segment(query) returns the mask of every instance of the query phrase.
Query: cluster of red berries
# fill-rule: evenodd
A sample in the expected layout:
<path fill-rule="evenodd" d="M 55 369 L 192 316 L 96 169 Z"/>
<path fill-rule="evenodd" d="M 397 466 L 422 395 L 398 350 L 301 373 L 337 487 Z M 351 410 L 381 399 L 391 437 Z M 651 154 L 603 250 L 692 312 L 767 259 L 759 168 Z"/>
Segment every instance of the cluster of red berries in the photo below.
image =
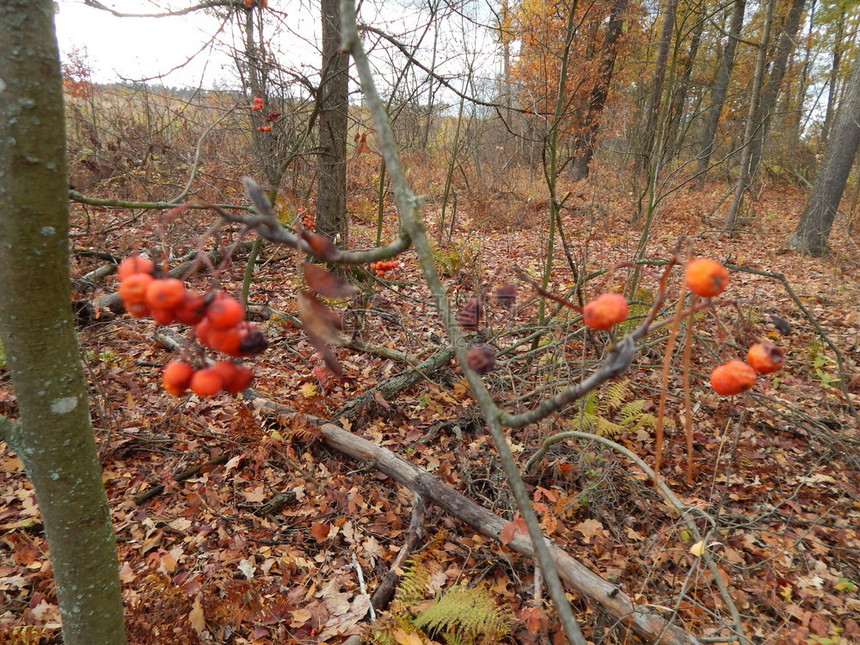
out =
<path fill-rule="evenodd" d="M 253 372 L 249 367 L 228 361 L 221 361 L 202 369 L 196 369 L 189 363 L 182 361 L 172 361 L 165 366 L 162 376 L 162 384 L 165 390 L 177 396 L 181 396 L 189 389 L 199 396 L 211 396 L 222 390 L 231 394 L 235 394 L 247 388 L 253 379 Z"/>
<path fill-rule="evenodd" d="M 134 256 L 123 261 L 117 270 L 120 280 L 119 294 L 128 312 L 135 318 L 150 316 L 158 323 L 164 325 L 178 322 L 194 327 L 195 336 L 206 346 L 233 357 L 244 357 L 259 354 L 267 348 L 267 341 L 258 327 L 245 319 L 245 308 L 232 296 L 223 292 L 214 292 L 204 295 L 186 287 L 182 281 L 174 278 L 156 278 L 153 274 L 157 268 L 149 258 Z M 193 376 L 212 368 L 196 371 L 183 368 L 171 368 L 177 371 L 171 379 L 172 386 L 167 390 L 184 392 L 190 385 L 195 392 L 208 390 L 203 386 L 193 388 Z M 242 380 L 251 370 L 231 364 L 243 377 L 227 375 L 228 367 L 221 367 L 220 382 L 211 394 L 221 390 L 232 391 L 234 380 L 242 385 L 238 391 L 246 387 L 250 379 Z M 208 379 L 209 383 L 215 383 L 212 376 L 204 376 L 197 379 Z M 185 370 L 186 381 L 179 370 Z"/>
<path fill-rule="evenodd" d="M 272 126 L 271 125 L 267 125 L 265 126 L 261 126 L 257 127 L 257 131 L 263 132 L 267 132 L 272 130 Z"/>
<path fill-rule="evenodd" d="M 266 120 L 269 124 L 270 123 L 277 120 L 282 114 L 282 113 L 283 112 L 275 110 L 277 111 L 273 111 L 267 115 Z"/>
<path fill-rule="evenodd" d="M 396 260 L 391 260 L 387 261 L 379 261 L 370 264 L 371 271 L 372 269 L 378 277 L 383 277 L 387 271 L 391 270 L 399 266 L 400 262 Z"/>
<path fill-rule="evenodd" d="M 758 374 L 768 374 L 774 372 L 783 365 L 784 357 L 784 350 L 766 341 L 752 345 L 747 353 L 747 362 L 732 360 L 720 365 L 713 370 L 710 377 L 711 386 L 719 395 L 728 396 L 742 393 L 752 388 L 756 380 Z"/>
<path fill-rule="evenodd" d="M 306 229 L 310 230 L 314 229 L 316 225 L 314 217 L 312 213 L 307 213 L 309 214 L 304 215 L 301 220 L 303 225 Z"/>
<path fill-rule="evenodd" d="M 254 97 L 253 100 L 253 104 L 250 109 L 254 111 L 258 111 L 262 110 L 263 106 L 263 99 L 260 97 Z"/>

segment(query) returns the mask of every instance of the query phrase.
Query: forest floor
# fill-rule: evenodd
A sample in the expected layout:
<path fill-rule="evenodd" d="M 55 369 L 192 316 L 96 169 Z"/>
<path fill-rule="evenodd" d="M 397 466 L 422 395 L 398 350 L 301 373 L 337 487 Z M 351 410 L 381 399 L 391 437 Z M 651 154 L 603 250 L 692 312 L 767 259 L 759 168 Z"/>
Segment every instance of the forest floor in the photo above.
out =
<path fill-rule="evenodd" d="M 153 339 L 154 323 L 106 314 L 79 328 L 91 390 L 92 414 L 116 531 L 130 643 L 338 643 L 354 632 L 373 642 L 408 645 L 436 642 L 558 643 L 563 639 L 553 610 L 535 582 L 533 563 L 431 506 L 425 519 L 426 538 L 407 566 L 391 608 L 369 623 L 356 561 L 369 594 L 388 571 L 407 531 L 413 501 L 410 492 L 376 471 L 314 441 L 314 431 L 252 412 L 240 396 L 173 397 L 160 388 L 160 369 L 172 355 Z M 664 448 L 662 476 L 684 502 L 707 511 L 717 522 L 709 548 L 752 643 L 860 643 L 860 431 L 845 395 L 860 407 L 860 253 L 845 217 L 836 222 L 830 255 L 819 259 L 797 256 L 785 245 L 805 197 L 793 188 L 769 188 L 755 204 L 755 215 L 731 235 L 706 217 L 725 189 L 715 185 L 702 192 L 680 191 L 667 201 L 654 224 L 644 257 L 668 260 L 683 235 L 694 252 L 737 266 L 718 315 L 704 314 L 692 359 L 695 480 L 685 483 L 680 352 L 670 371 L 666 418 L 675 422 Z M 688 531 L 631 461 L 589 441 L 566 441 L 552 448 L 526 480 L 545 530 L 569 554 L 643 604 L 699 637 L 727 634 L 728 612 L 709 571 L 701 565 Z M 345 348 L 335 350 L 348 378 L 336 380 L 290 317 L 277 315 L 260 321 L 271 345 L 255 364 L 257 391 L 289 408 L 328 419 L 404 457 L 509 521 L 515 509 L 494 450 L 460 371 L 452 363 L 391 398 L 371 397 L 346 419 L 343 408 L 373 386 L 410 368 L 393 359 Z M 47 549 L 34 495 L 17 457 L 0 442 L 0 642 L 56 643 L 58 614 Z M 539 206 L 525 200 L 460 207 L 451 242 L 437 243 L 439 264 L 451 296 L 459 302 L 515 279 L 514 267 L 539 276 L 547 237 Z M 625 377 L 562 413 L 508 435 L 522 465 L 548 435 L 567 428 L 599 431 L 654 464 L 654 428 L 666 333 L 650 338 Z M 412 252 L 382 280 L 363 280 L 361 302 L 344 319 L 366 342 L 425 358 L 444 344 L 444 330 L 434 314 Z M 507 410 L 525 410 L 560 384 L 580 379 L 600 360 L 601 341 L 584 342 L 575 315 L 561 312 L 531 360 L 520 352 L 507 354 L 484 380 Z M 598 210 L 583 193 L 563 215 L 568 250 L 580 276 L 631 259 L 641 233 L 629 223 L 629 197 L 603 196 Z M 128 223 L 128 212 L 75 207 L 73 247 L 126 255 L 141 248 L 156 249 L 155 214 Z M 721 360 L 744 357 L 745 347 L 762 337 L 786 349 L 786 365 L 742 397 L 720 398 L 707 385 L 707 375 Z M 257 267 L 249 301 L 293 315 L 299 284 L 295 253 L 266 246 Z M 432 599 L 459 585 L 493 600 L 489 615 L 502 626 L 497 635 L 457 633 L 459 617 L 427 618 Z M 489 308 L 487 335 L 503 350 L 537 324 L 537 296 L 521 283 L 513 313 Z M 576 615 L 592 643 L 632 642 L 604 615 L 572 593 Z M 199 215 L 181 217 L 163 233 L 175 257 L 193 246 Z M 574 275 L 559 242 L 549 291 L 570 298 Z M 16 417 L 15 398 L 7 372 L 0 369 L 0 413 Z M 376 224 L 353 220 L 350 234 L 353 248 L 372 245 Z M 653 297 L 661 268 L 645 268 L 639 293 L 646 304 Z M 221 277 L 221 289 L 239 289 L 245 253 Z M 86 299 L 116 290 L 115 277 L 74 294 Z M 73 278 L 105 262 L 75 252 Z M 585 287 L 590 298 L 603 286 L 601 275 Z M 609 279 L 619 286 L 631 275 L 625 267 Z M 744 270 L 784 275 L 795 297 L 774 277 Z M 505 210 L 501 226 L 487 214 Z"/>

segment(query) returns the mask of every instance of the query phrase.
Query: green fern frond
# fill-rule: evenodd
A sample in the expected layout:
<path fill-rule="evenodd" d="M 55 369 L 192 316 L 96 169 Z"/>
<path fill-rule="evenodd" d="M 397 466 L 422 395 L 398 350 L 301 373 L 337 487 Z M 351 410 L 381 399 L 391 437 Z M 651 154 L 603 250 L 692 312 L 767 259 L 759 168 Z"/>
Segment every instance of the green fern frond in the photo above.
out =
<path fill-rule="evenodd" d="M 598 407 L 598 403 L 597 398 L 595 392 L 590 392 L 584 399 L 581 404 L 581 408 L 583 416 L 594 416 Z"/>
<path fill-rule="evenodd" d="M 431 549 L 426 549 L 413 556 L 407 564 L 403 566 L 403 574 L 400 579 L 395 594 L 395 600 L 407 607 L 418 603 L 427 597 L 432 577 L 441 570 L 441 566 L 433 556 Z"/>
<path fill-rule="evenodd" d="M 510 616 L 507 609 L 498 605 L 494 597 L 485 586 L 470 588 L 458 585 L 450 589 L 413 620 L 414 624 L 431 634 L 441 635 L 448 645 L 494 645 L 510 632 Z"/>
<path fill-rule="evenodd" d="M 615 438 L 625 430 L 625 426 L 614 423 L 602 417 L 597 417 L 594 421 L 594 431 L 597 435 L 611 438 Z"/>
<path fill-rule="evenodd" d="M 635 423 L 638 417 L 642 416 L 646 401 L 642 399 L 638 399 L 624 404 L 619 411 L 619 415 L 624 425 L 629 426 Z"/>
<path fill-rule="evenodd" d="M 629 387 L 630 383 L 629 379 L 624 379 L 612 383 L 606 388 L 605 399 L 605 407 L 609 409 L 617 407 L 623 402 L 629 391 Z"/>

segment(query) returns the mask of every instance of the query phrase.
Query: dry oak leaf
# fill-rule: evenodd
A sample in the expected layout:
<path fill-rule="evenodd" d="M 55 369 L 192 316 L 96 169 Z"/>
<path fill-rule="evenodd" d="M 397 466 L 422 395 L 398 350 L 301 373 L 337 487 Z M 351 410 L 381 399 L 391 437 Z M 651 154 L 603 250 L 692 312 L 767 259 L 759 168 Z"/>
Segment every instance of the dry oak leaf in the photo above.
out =
<path fill-rule="evenodd" d="M 308 340 L 321 355 L 326 364 L 333 373 L 340 378 L 343 374 L 343 370 L 328 345 L 332 344 L 339 345 L 345 343 L 338 333 L 342 326 L 341 318 L 337 314 L 321 302 L 309 291 L 303 291 L 299 293 L 297 301 L 299 316 L 303 323 Z"/>
<path fill-rule="evenodd" d="M 516 518 L 503 527 L 500 533 L 500 540 L 503 545 L 507 545 L 513 540 L 517 533 L 524 534 L 528 534 L 528 529 L 525 520 L 517 514 Z"/>
<path fill-rule="evenodd" d="M 325 540 L 329 533 L 331 529 L 331 525 L 326 523 L 313 523 L 310 529 L 311 536 L 318 542 Z"/>
<path fill-rule="evenodd" d="M 603 535 L 605 530 L 601 523 L 595 519 L 587 519 L 573 527 L 573 530 L 582 534 L 585 539 L 585 543 L 590 543 L 593 537 L 597 535 Z"/>
<path fill-rule="evenodd" d="M 420 635 L 414 632 L 407 633 L 404 629 L 398 628 L 393 634 L 395 641 L 400 645 L 423 645 L 425 641 L 421 637 Z"/>
<path fill-rule="evenodd" d="M 304 262 L 303 269 L 305 279 L 310 288 L 322 296 L 330 298 L 347 298 L 356 294 L 358 289 L 342 278 L 327 270 L 310 263 Z"/>
<path fill-rule="evenodd" d="M 200 635 L 206 630 L 206 625 L 204 612 L 201 600 L 201 595 L 197 594 L 194 599 L 191 611 L 189 613 L 189 621 L 192 627 L 197 634 Z"/>

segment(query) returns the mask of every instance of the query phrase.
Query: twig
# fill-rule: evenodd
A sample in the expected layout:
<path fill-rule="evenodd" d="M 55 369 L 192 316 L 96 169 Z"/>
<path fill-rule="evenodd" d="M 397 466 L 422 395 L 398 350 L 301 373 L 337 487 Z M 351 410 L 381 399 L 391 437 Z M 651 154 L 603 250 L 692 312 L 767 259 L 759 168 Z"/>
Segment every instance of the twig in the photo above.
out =
<path fill-rule="evenodd" d="M 223 464 L 230 460 L 230 455 L 225 453 L 217 457 L 191 467 L 174 475 L 172 479 L 176 482 L 181 482 L 191 478 L 197 474 L 204 468 Z M 136 495 L 134 499 L 135 503 L 139 505 L 152 498 L 162 493 L 165 489 L 164 484 L 156 484 L 145 491 Z"/>
<path fill-rule="evenodd" d="M 834 353 L 836 359 L 841 388 L 845 399 L 845 404 L 856 422 L 860 423 L 860 413 L 854 405 L 847 385 L 848 381 L 845 370 L 843 357 L 841 352 L 831 340 L 815 317 L 802 303 L 783 274 L 754 269 L 748 267 L 726 263 L 725 266 L 733 270 L 772 278 L 780 281 L 791 299 L 817 331 L 821 337 Z"/>
<path fill-rule="evenodd" d="M 354 552 L 351 552 L 351 558 L 352 564 L 356 572 L 359 584 L 359 590 L 362 596 L 368 597 L 362 568 Z M 376 613 L 372 603 L 369 598 L 369 606 L 368 608 L 371 620 L 376 620 Z"/>
<path fill-rule="evenodd" d="M 544 440 L 544 444 L 553 444 L 569 438 L 576 438 L 599 443 L 625 456 L 632 461 L 650 478 L 655 481 L 658 489 L 663 495 L 666 502 L 678 512 L 687 527 L 697 542 L 704 540 L 690 514 L 693 511 L 708 521 L 712 528 L 716 528 L 716 522 L 710 515 L 701 509 L 683 504 L 665 482 L 657 478 L 655 472 L 637 455 L 625 447 L 605 437 L 589 433 L 577 431 L 566 431 L 551 436 Z M 714 581 L 718 588 L 720 595 L 732 618 L 734 631 L 742 643 L 750 643 L 743 631 L 740 615 L 728 589 L 719 572 L 718 568 L 708 552 L 706 543 L 701 557 L 713 575 Z"/>
<path fill-rule="evenodd" d="M 371 599 L 371 607 L 380 610 L 385 608 L 393 596 L 400 577 L 397 572 L 406 560 L 414 551 L 421 540 L 425 539 L 426 535 L 424 525 L 426 510 L 426 503 L 422 495 L 413 491 L 413 504 L 410 521 L 403 545 L 375 590 Z"/>

